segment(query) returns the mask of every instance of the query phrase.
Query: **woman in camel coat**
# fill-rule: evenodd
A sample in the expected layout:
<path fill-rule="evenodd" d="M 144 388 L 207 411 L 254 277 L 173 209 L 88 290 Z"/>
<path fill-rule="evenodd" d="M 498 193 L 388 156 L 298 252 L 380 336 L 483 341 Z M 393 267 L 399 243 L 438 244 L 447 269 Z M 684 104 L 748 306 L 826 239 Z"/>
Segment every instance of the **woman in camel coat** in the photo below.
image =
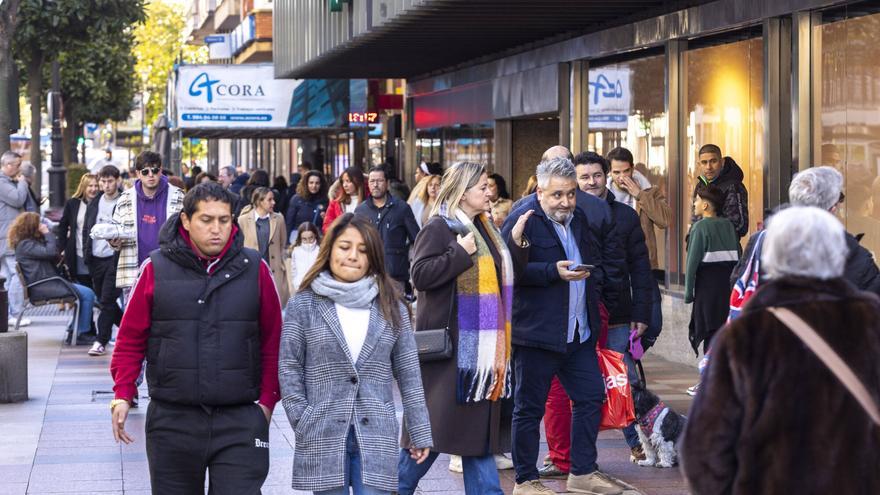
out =
<path fill-rule="evenodd" d="M 275 203 L 274 194 L 270 188 L 260 187 L 253 191 L 251 204 L 245 207 L 237 220 L 244 237 L 244 246 L 258 251 L 271 269 L 282 306 L 286 306 L 291 293 L 287 271 L 286 255 L 287 233 L 284 216 L 273 211 Z"/>

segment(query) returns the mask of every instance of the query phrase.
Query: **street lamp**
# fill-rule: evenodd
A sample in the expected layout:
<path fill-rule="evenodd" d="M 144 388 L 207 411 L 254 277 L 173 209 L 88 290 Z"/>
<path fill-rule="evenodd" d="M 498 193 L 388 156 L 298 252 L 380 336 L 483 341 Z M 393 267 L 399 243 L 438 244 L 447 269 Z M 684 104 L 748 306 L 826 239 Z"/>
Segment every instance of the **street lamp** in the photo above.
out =
<path fill-rule="evenodd" d="M 49 175 L 49 196 L 51 208 L 62 208 L 65 202 L 66 192 L 66 170 L 64 166 L 63 158 L 61 124 L 60 66 L 58 60 L 52 62 L 52 89 L 49 94 L 48 107 L 52 123 L 51 146 L 51 166 L 48 171 Z"/>

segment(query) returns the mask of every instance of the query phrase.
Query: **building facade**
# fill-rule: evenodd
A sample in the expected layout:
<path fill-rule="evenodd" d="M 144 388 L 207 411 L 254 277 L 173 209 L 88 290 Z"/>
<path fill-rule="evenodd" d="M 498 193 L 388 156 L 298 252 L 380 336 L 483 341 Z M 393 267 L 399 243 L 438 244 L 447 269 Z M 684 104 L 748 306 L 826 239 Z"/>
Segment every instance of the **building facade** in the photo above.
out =
<path fill-rule="evenodd" d="M 406 77 L 405 168 L 411 171 L 421 160 L 440 161 L 478 160 L 505 176 L 514 195 L 519 194 L 546 147 L 564 143 L 575 152 L 590 150 L 605 153 L 617 145 L 632 150 L 639 170 L 667 194 L 675 219 L 668 229 L 658 232 L 664 293 L 665 336 L 659 340 L 657 351 L 680 362 L 695 362 L 686 338 L 690 308 L 682 300 L 683 265 L 696 170 L 696 152 L 702 144 L 715 143 L 742 167 L 749 196 L 750 233 L 761 229 L 766 211 L 787 200 L 787 187 L 794 172 L 815 165 L 833 165 L 845 175 L 846 200 L 841 217 L 852 234 L 864 234 L 861 243 L 874 253 L 880 250 L 880 55 L 880 3 L 818 0 L 748 0 L 623 2 L 612 8 L 608 2 L 530 2 L 502 7 L 492 1 L 353 0 L 334 13 L 323 0 L 275 0 L 276 15 L 288 20 L 274 29 L 286 44 L 275 56 L 276 77 Z"/>

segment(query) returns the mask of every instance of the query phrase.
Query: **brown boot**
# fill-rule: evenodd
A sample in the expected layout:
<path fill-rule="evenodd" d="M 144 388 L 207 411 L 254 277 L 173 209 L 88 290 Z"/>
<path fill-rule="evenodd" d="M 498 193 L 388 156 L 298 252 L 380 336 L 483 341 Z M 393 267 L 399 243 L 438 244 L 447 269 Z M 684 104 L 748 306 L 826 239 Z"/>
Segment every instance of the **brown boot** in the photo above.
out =
<path fill-rule="evenodd" d="M 643 449 L 641 445 L 631 448 L 631 453 L 630 460 L 634 463 L 638 463 L 638 461 L 645 460 L 646 456 Z"/>
<path fill-rule="evenodd" d="M 583 493 L 594 495 L 621 495 L 623 492 L 623 487 L 619 485 L 603 473 L 596 471 L 583 475 L 577 475 L 569 474 L 566 487 L 568 492 Z"/>
<path fill-rule="evenodd" d="M 545 486 L 538 480 L 531 480 L 520 484 L 516 484 L 512 493 L 512 495 L 552 495 L 557 493 L 555 491 Z"/>

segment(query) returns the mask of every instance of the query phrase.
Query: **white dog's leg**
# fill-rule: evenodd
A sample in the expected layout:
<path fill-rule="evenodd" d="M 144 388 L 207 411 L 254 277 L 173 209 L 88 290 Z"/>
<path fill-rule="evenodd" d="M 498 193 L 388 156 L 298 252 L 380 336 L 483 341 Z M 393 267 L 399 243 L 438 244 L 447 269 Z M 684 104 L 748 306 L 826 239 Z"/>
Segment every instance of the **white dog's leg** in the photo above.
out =
<path fill-rule="evenodd" d="M 670 468 L 674 466 L 676 462 L 676 455 L 674 443 L 671 441 L 661 441 L 658 447 L 658 453 L 660 461 L 655 467 L 662 468 Z"/>
<path fill-rule="evenodd" d="M 640 466 L 645 466 L 649 467 L 655 465 L 657 461 L 657 454 L 649 438 L 645 436 L 640 426 L 637 426 L 636 428 L 646 459 L 636 462 Z"/>

